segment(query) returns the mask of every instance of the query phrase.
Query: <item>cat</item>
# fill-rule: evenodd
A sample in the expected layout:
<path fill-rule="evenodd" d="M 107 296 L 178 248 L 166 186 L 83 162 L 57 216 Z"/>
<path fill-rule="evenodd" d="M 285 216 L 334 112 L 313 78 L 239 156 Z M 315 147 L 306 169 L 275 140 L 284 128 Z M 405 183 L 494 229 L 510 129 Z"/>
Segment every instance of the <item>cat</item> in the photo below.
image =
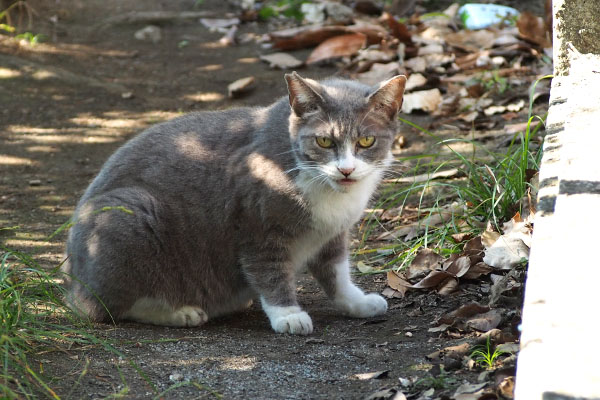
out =
<path fill-rule="evenodd" d="M 297 304 L 295 274 L 306 267 L 342 313 L 354 317 L 370 317 L 386 313 L 387 303 L 379 294 L 366 294 L 351 282 L 347 233 L 360 216 L 392 159 L 391 148 L 397 129 L 397 114 L 401 108 L 406 78 L 400 74 L 372 88 L 355 81 L 333 78 L 318 82 L 293 73 L 285 75 L 289 94 L 270 106 L 192 113 L 151 127 L 127 142 L 110 157 L 77 204 L 67 242 L 67 259 L 63 266 L 68 303 L 75 311 L 95 321 L 131 320 L 143 323 L 181 327 L 200 326 L 210 318 L 244 309 L 258 297 L 274 332 L 309 335 L 314 329 L 310 316 Z"/>

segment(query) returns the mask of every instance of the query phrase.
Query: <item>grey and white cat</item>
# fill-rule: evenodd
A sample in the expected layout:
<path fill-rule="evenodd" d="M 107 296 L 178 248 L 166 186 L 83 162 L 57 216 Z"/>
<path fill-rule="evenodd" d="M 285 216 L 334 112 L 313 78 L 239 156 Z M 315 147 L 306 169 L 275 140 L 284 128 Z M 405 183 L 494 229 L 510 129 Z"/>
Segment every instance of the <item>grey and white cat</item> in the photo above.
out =
<path fill-rule="evenodd" d="M 349 229 L 358 219 L 392 159 L 390 149 L 397 130 L 396 116 L 401 106 L 406 77 L 399 75 L 373 88 L 353 81 L 334 79 L 317 82 L 294 73 L 285 75 L 290 99 L 283 98 L 266 108 L 244 108 L 191 114 L 148 128 L 113 154 L 79 201 L 67 243 L 68 258 L 63 268 L 67 275 L 68 301 L 74 309 L 96 321 L 129 320 L 168 326 L 199 326 L 210 318 L 242 309 L 258 297 L 274 331 L 308 335 L 313 329 L 311 318 L 296 302 L 295 272 L 307 267 L 342 313 L 355 317 L 369 317 L 386 313 L 387 303 L 380 295 L 363 293 L 350 279 L 347 243 Z"/>

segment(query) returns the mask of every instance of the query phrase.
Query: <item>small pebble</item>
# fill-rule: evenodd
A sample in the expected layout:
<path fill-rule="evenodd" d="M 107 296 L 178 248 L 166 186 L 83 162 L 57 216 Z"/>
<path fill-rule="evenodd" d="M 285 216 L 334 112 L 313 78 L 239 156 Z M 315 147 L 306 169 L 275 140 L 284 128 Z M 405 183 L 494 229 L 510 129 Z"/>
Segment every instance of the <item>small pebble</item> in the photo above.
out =
<path fill-rule="evenodd" d="M 30 186 L 40 186 L 41 184 L 41 180 L 37 179 L 33 179 L 35 180 L 30 180 L 29 183 Z"/>
<path fill-rule="evenodd" d="M 174 381 L 172 382 L 177 382 L 182 380 L 183 379 L 183 375 L 180 373 L 174 373 L 169 376 L 169 380 Z"/>

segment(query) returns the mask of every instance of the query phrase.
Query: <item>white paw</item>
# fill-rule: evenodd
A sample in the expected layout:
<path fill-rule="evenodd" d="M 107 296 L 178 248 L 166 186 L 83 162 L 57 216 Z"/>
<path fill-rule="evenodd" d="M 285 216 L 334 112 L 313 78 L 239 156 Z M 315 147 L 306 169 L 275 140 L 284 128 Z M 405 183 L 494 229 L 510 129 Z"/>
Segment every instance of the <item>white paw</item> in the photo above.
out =
<path fill-rule="evenodd" d="M 193 327 L 198 326 L 204 323 L 208 320 L 208 316 L 205 311 L 198 307 L 188 306 L 184 306 L 172 313 L 172 320 L 173 326 L 186 327 Z"/>
<path fill-rule="evenodd" d="M 367 294 L 347 300 L 343 303 L 338 303 L 340 307 L 346 311 L 350 316 L 358 318 L 366 318 L 384 314 L 387 310 L 387 303 L 384 298 L 376 294 Z"/>
<path fill-rule="evenodd" d="M 307 335 L 313 332 L 313 328 L 312 321 L 309 315 L 303 311 L 299 312 L 279 317 L 278 317 L 271 321 L 272 328 L 279 333 L 286 333 L 302 335 Z"/>

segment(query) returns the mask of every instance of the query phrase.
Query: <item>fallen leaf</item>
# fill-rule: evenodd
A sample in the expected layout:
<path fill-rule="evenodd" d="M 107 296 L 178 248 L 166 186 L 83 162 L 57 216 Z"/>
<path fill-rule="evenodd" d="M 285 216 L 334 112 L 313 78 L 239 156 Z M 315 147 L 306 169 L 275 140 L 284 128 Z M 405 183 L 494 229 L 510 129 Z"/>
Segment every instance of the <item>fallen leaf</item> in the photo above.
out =
<path fill-rule="evenodd" d="M 539 45 L 544 48 L 553 47 L 543 18 L 534 15 L 524 10 L 519 17 L 516 24 L 518 28 L 520 36 L 524 39 Z"/>
<path fill-rule="evenodd" d="M 383 389 L 376 392 L 366 398 L 366 400 L 406 400 L 406 396 L 396 388 L 392 388 L 388 389 Z"/>
<path fill-rule="evenodd" d="M 398 74 L 399 72 L 400 64 L 396 62 L 391 62 L 389 63 L 374 63 L 369 71 L 364 72 L 357 75 L 357 79 L 361 82 L 370 86 L 372 86 L 378 83 L 386 80 Z"/>
<path fill-rule="evenodd" d="M 387 287 L 382 291 L 382 295 L 387 298 L 402 298 L 404 297 L 403 293 L 389 287 Z"/>
<path fill-rule="evenodd" d="M 247 78 L 242 78 L 235 81 L 228 85 L 228 94 L 230 98 L 236 97 L 252 89 L 252 86 L 255 80 L 255 77 L 245 77 Z"/>
<path fill-rule="evenodd" d="M 493 268 L 492 268 L 483 262 L 480 262 L 476 264 L 471 266 L 467 272 L 462 276 L 465 279 L 473 279 L 471 280 L 477 279 L 482 275 L 486 275 L 493 271 Z"/>
<path fill-rule="evenodd" d="M 376 270 L 376 269 L 371 266 L 368 265 L 362 261 L 358 261 L 356 264 L 357 269 L 362 273 L 370 273 Z"/>
<path fill-rule="evenodd" d="M 504 378 L 498 385 L 497 388 L 497 393 L 503 397 L 503 398 L 510 399 L 514 398 L 515 378 L 516 377 L 512 376 Z"/>
<path fill-rule="evenodd" d="M 314 25 L 309 25 L 270 32 L 269 36 L 274 43 L 273 47 L 283 50 L 292 50 L 315 46 L 332 37 L 349 32 L 345 26 L 337 25 L 324 26 L 319 24 Z"/>
<path fill-rule="evenodd" d="M 497 37 L 499 36 L 497 32 L 493 32 L 489 30 L 463 30 L 445 35 L 444 38 L 447 44 L 465 51 L 471 53 L 492 48 Z"/>
<path fill-rule="evenodd" d="M 404 296 L 407 290 L 413 286 L 410 283 L 403 279 L 394 271 L 388 271 L 387 276 L 387 282 L 388 286 L 395 290 L 399 292 Z"/>
<path fill-rule="evenodd" d="M 479 383 L 475 384 L 471 384 L 467 382 L 460 385 L 456 390 L 452 398 L 456 400 L 477 400 L 482 393 L 483 395 L 483 387 L 487 386 L 487 382 Z"/>
<path fill-rule="evenodd" d="M 435 287 L 437 286 L 448 278 L 454 278 L 453 275 L 445 271 L 435 270 L 437 271 L 432 271 L 424 278 L 412 286 L 412 288 L 419 289 L 425 289 Z"/>
<path fill-rule="evenodd" d="M 434 252 L 430 249 L 425 248 L 420 250 L 405 271 L 405 275 L 408 280 L 411 280 L 423 277 L 430 271 L 437 269 L 441 264 L 443 257 L 438 254 Z"/>
<path fill-rule="evenodd" d="M 448 278 L 440 284 L 439 284 L 437 288 L 437 292 L 439 295 L 444 296 L 448 295 L 456 291 L 458 287 L 458 279 L 454 278 L 455 277 L 452 277 Z"/>
<path fill-rule="evenodd" d="M 409 77 L 405 85 L 405 92 L 411 91 L 412 89 L 425 85 L 427 82 L 427 78 L 422 75 L 423 74 L 418 73 L 414 73 L 409 76 Z"/>
<path fill-rule="evenodd" d="M 393 16 L 389 13 L 386 12 L 382 14 L 381 18 L 388 26 L 393 36 L 400 40 L 403 43 L 408 46 L 413 46 L 412 35 L 405 24 L 399 21 Z"/>
<path fill-rule="evenodd" d="M 303 65 L 303 61 L 302 61 L 287 53 L 279 52 L 266 55 L 261 55 L 260 59 L 268 63 L 271 68 L 288 69 L 292 69 L 297 68 Z"/>
<path fill-rule="evenodd" d="M 321 61 L 346 56 L 350 56 L 355 54 L 366 45 L 366 36 L 361 33 L 353 33 L 333 37 L 324 41 L 312 51 L 306 62 L 308 64 L 312 64 Z"/>
<path fill-rule="evenodd" d="M 386 370 L 382 371 L 378 371 L 374 372 L 357 374 L 353 375 L 353 377 L 359 380 L 360 380 L 383 379 L 388 377 L 389 375 L 390 370 Z"/>
<path fill-rule="evenodd" d="M 420 91 L 407 94 L 404 96 L 404 100 L 402 106 L 402 113 L 409 114 L 415 110 L 422 110 L 430 113 L 436 111 L 440 105 L 443 99 L 440 90 L 436 88 L 428 90 Z"/>
<path fill-rule="evenodd" d="M 440 326 L 434 327 L 428 329 L 428 332 L 443 332 L 447 330 L 451 325 L 447 324 L 441 324 Z"/>
<path fill-rule="evenodd" d="M 503 270 L 509 270 L 520 264 L 525 260 L 529 260 L 529 253 L 530 249 L 521 238 L 508 235 L 501 235 L 490 248 L 486 248 L 483 262 L 488 265 Z"/>
<path fill-rule="evenodd" d="M 467 273 L 471 267 L 471 259 L 467 256 L 461 256 L 450 264 L 445 270 L 445 271 L 450 273 L 457 277 L 461 277 Z"/>
<path fill-rule="evenodd" d="M 457 309 L 447 314 L 449 316 L 455 318 L 466 318 L 471 317 L 478 314 L 485 313 L 491 309 L 487 306 L 483 306 L 475 302 L 471 302 L 461 306 Z"/>
<path fill-rule="evenodd" d="M 212 18 L 202 18 L 198 21 L 205 27 L 212 31 L 218 31 L 224 34 L 230 27 L 235 25 L 239 25 L 241 21 L 237 18 L 220 19 Z"/>
<path fill-rule="evenodd" d="M 383 181 L 386 183 L 414 183 L 431 181 L 431 180 L 443 178 L 453 178 L 463 176 L 464 172 L 457 168 L 446 170 L 442 170 L 432 173 L 434 174 L 428 173 L 412 176 L 408 176 L 401 178 L 389 179 Z"/>
<path fill-rule="evenodd" d="M 492 231 L 487 230 L 482 233 L 481 237 L 481 241 L 483 245 L 487 248 L 491 247 L 498 239 L 501 235 L 500 233 Z"/>
<path fill-rule="evenodd" d="M 447 347 L 441 350 L 441 354 L 445 357 L 457 359 L 462 359 L 462 357 L 468 353 L 471 346 L 466 342 L 461 344 Z"/>
<path fill-rule="evenodd" d="M 471 328 L 479 331 L 486 332 L 497 327 L 502 320 L 502 316 L 499 310 L 493 309 L 483 314 L 479 314 L 471 318 L 466 321 L 466 325 Z"/>

